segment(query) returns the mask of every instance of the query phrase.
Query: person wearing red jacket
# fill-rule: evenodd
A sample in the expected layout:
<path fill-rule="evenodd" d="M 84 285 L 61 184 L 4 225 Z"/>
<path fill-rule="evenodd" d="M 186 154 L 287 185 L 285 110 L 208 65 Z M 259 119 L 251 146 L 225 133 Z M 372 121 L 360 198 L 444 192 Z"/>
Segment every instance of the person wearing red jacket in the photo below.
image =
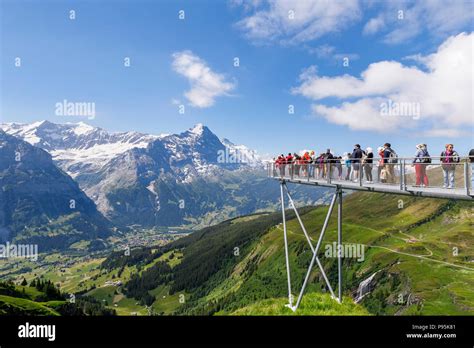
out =
<path fill-rule="evenodd" d="M 294 156 L 290 153 L 289 152 L 287 157 L 286 155 L 285 163 L 288 167 L 289 175 L 292 176 L 293 174 L 293 166 Z"/>
<path fill-rule="evenodd" d="M 309 165 L 311 161 L 311 156 L 308 154 L 310 153 L 306 151 L 302 157 L 301 161 L 302 167 L 302 173 L 304 177 L 306 175 L 310 172 L 307 170 Z"/>
<path fill-rule="evenodd" d="M 277 168 L 278 166 L 280 173 L 280 175 L 282 178 L 285 174 L 285 158 L 283 154 L 282 154 L 278 157 L 277 162 Z"/>

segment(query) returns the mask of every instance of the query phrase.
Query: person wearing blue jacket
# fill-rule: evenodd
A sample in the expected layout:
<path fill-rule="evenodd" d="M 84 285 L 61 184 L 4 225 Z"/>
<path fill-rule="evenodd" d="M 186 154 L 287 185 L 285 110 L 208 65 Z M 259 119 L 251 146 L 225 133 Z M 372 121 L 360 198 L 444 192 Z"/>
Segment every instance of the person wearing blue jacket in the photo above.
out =
<path fill-rule="evenodd" d="M 363 153 L 361 149 L 359 144 L 354 144 L 354 149 L 351 156 L 352 163 L 353 177 L 356 183 L 359 179 L 360 168 L 363 155 Z"/>

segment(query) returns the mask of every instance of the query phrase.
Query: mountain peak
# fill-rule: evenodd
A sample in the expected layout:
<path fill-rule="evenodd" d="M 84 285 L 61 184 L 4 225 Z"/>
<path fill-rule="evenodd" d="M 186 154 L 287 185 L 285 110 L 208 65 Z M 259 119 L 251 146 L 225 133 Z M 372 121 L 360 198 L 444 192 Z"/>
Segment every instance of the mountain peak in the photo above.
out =
<path fill-rule="evenodd" d="M 45 120 L 40 120 L 42 121 L 39 121 L 33 124 L 36 124 L 36 126 L 46 125 L 51 124 L 49 121 Z"/>
<path fill-rule="evenodd" d="M 53 125 L 52 123 L 46 120 L 42 120 L 30 124 L 29 127 L 31 129 L 35 129 L 47 127 Z"/>
<path fill-rule="evenodd" d="M 194 139 L 209 138 L 214 138 L 218 139 L 217 137 L 208 127 L 201 123 L 198 123 L 191 128 L 190 128 L 186 131 L 180 134 L 181 136 L 190 137 Z"/>
<path fill-rule="evenodd" d="M 208 128 L 201 123 L 199 123 L 194 126 L 194 127 L 189 129 L 189 132 L 199 135 L 203 134 L 203 132 L 207 129 L 208 131 Z"/>

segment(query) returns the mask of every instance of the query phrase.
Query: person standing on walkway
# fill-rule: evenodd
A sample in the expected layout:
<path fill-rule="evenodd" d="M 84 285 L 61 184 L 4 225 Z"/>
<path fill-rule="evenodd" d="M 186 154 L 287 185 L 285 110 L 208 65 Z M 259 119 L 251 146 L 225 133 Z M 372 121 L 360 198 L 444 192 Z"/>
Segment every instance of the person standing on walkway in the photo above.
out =
<path fill-rule="evenodd" d="M 280 176 L 283 177 L 285 176 L 285 158 L 284 154 L 281 154 L 278 158 L 278 167 L 280 172 Z"/>
<path fill-rule="evenodd" d="M 352 162 L 352 166 L 354 182 L 356 182 L 359 180 L 360 168 L 363 155 L 363 153 L 361 149 L 359 144 L 354 144 L 354 149 L 351 156 Z"/>
<path fill-rule="evenodd" d="M 416 183 L 415 186 L 422 186 L 426 187 L 429 186 L 428 178 L 426 174 L 426 168 L 429 163 L 431 163 L 431 159 L 427 149 L 427 144 L 419 144 L 415 146 L 417 150 L 414 158 L 412 164 L 415 168 Z"/>
<path fill-rule="evenodd" d="M 324 156 L 325 160 L 325 167 L 327 174 L 329 177 L 332 175 L 333 171 L 334 157 L 330 149 L 327 149 L 327 150 Z"/>
<path fill-rule="evenodd" d="M 310 153 L 309 168 L 309 175 L 310 177 L 314 177 L 315 165 L 315 153 L 313 149 Z"/>
<path fill-rule="evenodd" d="M 302 172 L 303 176 L 309 175 L 309 166 L 311 162 L 311 157 L 308 151 L 306 151 L 303 156 L 302 159 Z"/>
<path fill-rule="evenodd" d="M 293 158 L 294 158 L 293 163 L 294 161 L 293 169 L 294 167 L 294 176 L 299 177 L 300 175 L 300 169 L 302 169 L 302 159 L 298 154 L 294 153 Z"/>
<path fill-rule="evenodd" d="M 345 153 L 345 154 L 343 158 L 346 166 L 346 171 L 347 169 L 345 180 L 351 180 L 351 162 L 350 153 L 349 152 Z"/>
<path fill-rule="evenodd" d="M 373 150 L 371 147 L 367 147 L 366 151 L 366 155 L 364 161 L 363 169 L 365 173 L 366 179 L 369 184 L 373 183 L 372 171 L 373 161 L 374 153 L 373 155 Z"/>
<path fill-rule="evenodd" d="M 454 144 L 446 144 L 445 149 L 440 155 L 441 159 L 441 163 L 443 171 L 443 179 L 444 181 L 443 188 L 453 189 L 455 186 L 455 172 L 456 166 L 460 161 L 459 155 L 454 149 Z"/>
<path fill-rule="evenodd" d="M 377 175 L 379 182 L 383 182 L 381 180 L 381 172 L 384 166 L 384 148 L 381 146 L 380 145 L 377 149 L 378 154 L 380 158 L 378 162 Z"/>
<path fill-rule="evenodd" d="M 322 153 L 318 156 L 317 161 L 318 179 L 321 179 L 325 177 L 325 166 L 324 153 Z"/>
<path fill-rule="evenodd" d="M 471 195 L 473 195 L 474 193 L 474 149 L 471 149 L 469 153 L 469 158 L 471 165 Z"/>
<path fill-rule="evenodd" d="M 384 162 L 384 169 L 386 170 L 386 174 L 387 178 L 386 179 L 387 183 L 395 183 L 395 177 L 394 168 L 396 163 L 398 163 L 398 156 L 395 151 L 391 148 L 391 144 L 389 143 L 385 143 L 384 146 L 384 152 L 383 156 Z"/>
<path fill-rule="evenodd" d="M 294 156 L 290 153 L 289 152 L 285 160 L 286 167 L 288 167 L 289 176 L 291 177 L 293 174 L 293 170 L 294 170 L 293 166 Z"/>

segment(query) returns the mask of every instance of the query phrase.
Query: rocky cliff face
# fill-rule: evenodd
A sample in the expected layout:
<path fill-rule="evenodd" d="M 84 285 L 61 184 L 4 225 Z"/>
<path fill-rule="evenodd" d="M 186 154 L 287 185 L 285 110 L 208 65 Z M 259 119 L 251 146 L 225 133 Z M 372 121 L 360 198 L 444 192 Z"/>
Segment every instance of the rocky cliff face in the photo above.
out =
<path fill-rule="evenodd" d="M 0 238 L 4 241 L 10 241 L 36 243 L 43 249 L 56 248 L 63 248 L 79 240 L 103 238 L 111 234 L 111 223 L 98 212 L 95 204 L 79 187 L 77 183 L 55 165 L 47 152 L 15 137 L 11 136 L 0 130 L 0 231 Z"/>

